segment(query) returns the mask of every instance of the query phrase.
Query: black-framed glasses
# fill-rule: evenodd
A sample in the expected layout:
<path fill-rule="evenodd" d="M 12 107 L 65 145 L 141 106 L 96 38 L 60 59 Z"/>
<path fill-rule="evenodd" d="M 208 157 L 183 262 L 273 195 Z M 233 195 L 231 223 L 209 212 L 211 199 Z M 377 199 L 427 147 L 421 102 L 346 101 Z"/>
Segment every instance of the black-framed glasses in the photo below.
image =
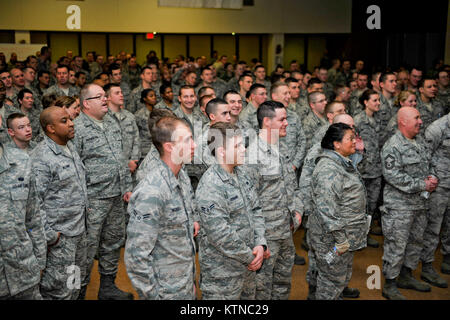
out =
<path fill-rule="evenodd" d="M 84 99 L 87 100 L 100 99 L 100 100 L 104 98 L 106 98 L 106 96 L 104 95 L 101 95 L 97 96 Z"/>

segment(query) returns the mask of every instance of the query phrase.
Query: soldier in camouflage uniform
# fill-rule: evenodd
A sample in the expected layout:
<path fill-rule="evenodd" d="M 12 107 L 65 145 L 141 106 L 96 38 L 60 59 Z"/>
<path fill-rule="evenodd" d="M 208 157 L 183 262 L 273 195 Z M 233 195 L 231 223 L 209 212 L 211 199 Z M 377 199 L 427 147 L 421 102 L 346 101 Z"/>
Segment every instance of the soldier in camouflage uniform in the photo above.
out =
<path fill-rule="evenodd" d="M 79 94 L 78 89 L 74 86 L 70 85 L 69 80 L 69 75 L 68 66 L 62 65 L 57 67 L 56 72 L 57 83 L 44 91 L 43 95 L 48 95 L 53 94 L 57 97 L 64 96 L 73 96 Z"/>
<path fill-rule="evenodd" d="M 120 255 L 120 248 L 124 242 L 125 230 L 125 224 L 124 201 L 128 202 L 132 188 L 132 182 L 130 172 L 123 157 L 122 136 L 120 127 L 117 123 L 108 113 L 107 98 L 102 88 L 94 83 L 84 87 L 81 93 L 80 99 L 82 106 L 82 113 L 74 121 L 76 135 L 74 139 L 74 143 L 86 170 L 86 179 L 90 208 L 87 214 L 87 243 L 88 247 L 87 262 L 87 275 L 82 281 L 82 286 L 88 286 L 94 258 L 98 251 L 98 260 L 100 277 L 100 289 L 98 295 L 98 299 L 133 299 L 132 294 L 121 291 L 115 286 L 114 282 L 117 272 Z"/>
<path fill-rule="evenodd" d="M 311 185 L 313 205 L 313 210 L 308 219 L 308 235 L 310 243 L 310 250 L 314 256 L 317 269 L 317 287 L 314 298 L 321 300 L 335 300 L 340 299 L 351 278 L 354 252 L 365 247 L 368 230 L 366 208 L 366 193 L 362 179 L 349 157 L 356 152 L 355 134 L 349 125 L 341 123 L 331 125 L 321 143 L 323 151 L 316 160 L 316 164 L 311 179 Z M 331 260 L 326 259 L 330 255 Z"/>
<path fill-rule="evenodd" d="M 411 107 L 416 108 L 417 104 L 417 97 L 415 91 L 401 91 L 398 95 L 394 104 L 393 109 L 393 116 L 389 121 L 387 127 L 385 128 L 386 134 L 388 139 L 393 136 L 396 132 L 398 128 L 398 123 L 397 114 L 398 110 L 402 107 Z M 421 130 L 420 134 L 424 133 L 424 130 Z"/>
<path fill-rule="evenodd" d="M 159 102 L 155 105 L 155 109 L 165 109 L 173 111 L 175 109 L 179 106 L 178 98 L 175 102 L 174 97 L 174 93 L 171 86 L 167 85 L 168 84 L 164 84 L 160 86 L 160 91 L 161 101 Z"/>
<path fill-rule="evenodd" d="M 30 181 L 31 169 L 31 162 L 23 157 L 23 153 L 16 148 L 8 148 L 0 143 L 0 212 L 0 239 L 1 243 L 0 256 L 0 263 L 2 267 L 0 271 L 0 300 L 42 300 L 39 290 L 39 284 L 41 272 L 45 268 L 46 256 L 46 247 L 45 236 L 36 199 L 36 186 Z"/>
<path fill-rule="evenodd" d="M 217 79 L 218 80 L 214 81 L 213 74 L 213 70 L 210 68 L 206 67 L 201 70 L 201 76 L 200 76 L 202 81 L 199 83 L 195 89 L 195 91 L 198 95 L 198 91 L 200 88 L 208 86 L 213 88 L 217 97 L 223 97 L 223 95 L 227 89 L 225 85 Z M 239 87 L 238 86 L 237 91 L 239 91 Z"/>
<path fill-rule="evenodd" d="M 321 128 L 326 128 L 326 130 L 319 130 L 315 137 L 316 140 L 306 155 L 299 182 L 300 195 L 304 206 L 303 222 L 306 220 L 306 224 L 304 224 L 306 237 L 306 241 L 309 245 L 310 239 L 308 231 L 308 216 L 312 213 L 314 206 L 312 196 L 311 178 L 316 164 L 316 159 L 322 153 L 321 142 L 329 127 L 333 123 L 345 123 L 354 129 L 354 122 L 351 116 L 347 114 L 338 114 L 333 117 L 332 123 Z M 317 284 L 317 269 L 313 251 L 308 250 L 308 270 L 306 275 L 306 279 L 309 285 L 308 300 L 315 300 L 315 295 Z M 356 152 L 349 157 L 355 169 L 363 157 L 362 155 L 364 148 L 363 144 L 358 142 L 358 137 L 357 139 Z M 355 298 L 359 297 L 359 290 L 346 287 L 343 291 L 343 297 L 348 298 Z"/>
<path fill-rule="evenodd" d="M 348 112 L 351 116 L 355 116 L 360 112 L 362 111 L 361 107 L 359 103 L 359 99 L 364 91 L 368 89 L 367 87 L 368 81 L 368 76 L 365 72 L 360 72 L 358 75 L 356 82 L 357 82 L 357 89 L 352 92 L 348 105 Z"/>
<path fill-rule="evenodd" d="M 124 107 L 133 114 L 146 106 L 141 100 L 142 95 L 142 91 L 146 89 L 151 89 L 155 91 L 155 95 L 159 94 L 159 88 L 157 88 L 158 94 L 152 86 L 153 70 L 149 67 L 144 67 L 141 71 L 141 83 L 139 86 L 132 90 L 130 97 L 130 103 Z M 158 102 L 156 101 L 155 105 Z"/>
<path fill-rule="evenodd" d="M 378 124 L 379 128 L 378 134 L 380 146 L 382 147 L 389 137 L 386 128 L 391 118 L 395 115 L 393 106 L 394 102 L 394 95 L 396 91 L 396 75 L 392 73 L 385 73 L 380 76 L 380 80 L 381 94 L 379 94 L 379 98 L 380 102 L 379 110 L 374 113 L 374 118 Z M 361 104 L 361 97 L 360 99 L 360 103 L 362 110 L 366 110 L 365 105 Z M 366 93 L 366 91 L 362 94 Z M 356 122 L 356 116 L 355 119 Z"/>
<path fill-rule="evenodd" d="M 128 111 L 120 107 L 123 105 L 124 99 L 120 86 L 116 84 L 109 84 L 103 87 L 108 98 L 108 107 L 112 118 L 116 119 L 121 128 L 123 140 L 122 146 L 125 160 L 127 163 L 133 179 L 134 181 L 134 174 L 137 168 L 137 164 L 141 158 L 139 130 L 137 125 L 135 116 Z"/>
<path fill-rule="evenodd" d="M 437 72 L 436 76 L 436 80 L 438 87 L 438 92 L 436 98 L 437 99 L 441 102 L 442 106 L 445 108 L 444 113 L 448 113 L 450 110 L 450 95 L 449 76 L 448 72 L 443 69 Z"/>
<path fill-rule="evenodd" d="M 258 122 L 256 114 L 257 114 L 257 110 L 260 105 L 267 100 L 267 92 L 266 88 L 262 85 L 256 83 L 251 86 L 249 90 L 250 93 L 249 102 L 241 112 L 239 116 L 239 120 L 246 129 L 251 129 L 258 133 L 259 127 Z"/>
<path fill-rule="evenodd" d="M 445 115 L 445 109 L 441 103 L 436 97 L 438 90 L 435 79 L 425 78 L 419 82 L 419 88 L 420 96 L 417 100 L 417 109 L 419 110 L 423 123 L 423 133 L 430 124 L 441 117 Z"/>
<path fill-rule="evenodd" d="M 263 103 L 258 109 L 258 121 L 260 125 L 259 137 L 251 142 L 248 151 L 254 179 L 265 221 L 267 246 L 270 250 L 270 257 L 265 261 L 256 278 L 256 300 L 287 300 L 290 294 L 292 270 L 294 263 L 295 249 L 292 235 L 300 225 L 303 208 L 299 195 L 299 191 L 295 173 L 291 163 L 286 162 L 285 158 L 278 149 L 279 138 L 286 135 L 287 119 L 287 112 L 283 104 L 273 101 Z"/>
<path fill-rule="evenodd" d="M 371 89 L 367 89 L 360 98 L 360 103 L 362 106 L 363 111 L 356 115 L 354 119 L 356 130 L 359 136 L 363 139 L 365 148 L 364 158 L 358 166 L 358 170 L 363 178 L 364 184 L 367 191 L 368 214 L 372 217 L 372 222 L 378 217 L 376 214 L 378 202 L 381 191 L 382 175 L 380 154 L 381 146 L 381 125 L 377 120 L 375 115 L 380 111 L 380 94 Z M 374 239 L 368 236 L 367 245 L 375 248 L 379 247 L 379 243 Z"/>
<path fill-rule="evenodd" d="M 308 95 L 309 104 L 312 112 L 310 112 L 306 118 L 302 120 L 303 131 L 305 136 L 306 142 L 305 149 L 309 150 L 312 145 L 312 140 L 316 131 L 323 125 L 327 123 L 327 120 L 325 114 L 325 108 L 327 104 L 327 100 L 325 94 L 318 92 L 313 92 Z"/>
<path fill-rule="evenodd" d="M 439 180 L 439 184 L 436 190 L 430 196 L 430 212 L 427 216 L 427 225 L 424 235 L 424 243 L 421 255 L 422 267 L 422 271 L 421 278 L 433 285 L 443 288 L 448 288 L 447 282 L 439 276 L 432 266 L 434 259 L 434 254 L 439 243 L 439 235 L 442 226 L 442 252 L 443 256 L 442 272 L 449 274 L 450 270 L 449 221 L 450 219 L 450 121 L 450 113 L 445 116 L 437 120 L 430 125 L 425 132 L 426 141 L 431 155 L 431 164 Z M 444 220 L 446 224 L 441 224 Z"/>
<path fill-rule="evenodd" d="M 32 140 L 33 135 L 31 125 L 29 120 L 26 116 L 21 113 L 14 113 L 9 115 L 6 124 L 8 128 L 8 133 L 11 138 L 7 140 L 6 144 L 10 145 L 11 147 L 21 149 L 27 154 L 31 152 L 37 144 L 36 142 Z"/>
<path fill-rule="evenodd" d="M 144 89 L 141 93 L 141 101 L 146 105 L 135 113 L 136 123 L 139 130 L 140 148 L 140 161 L 146 156 L 150 149 L 152 144 L 151 136 L 149 131 L 148 122 L 149 117 L 156 104 L 156 95 L 153 89 Z"/>
<path fill-rule="evenodd" d="M 111 84 L 115 84 L 119 86 L 121 88 L 123 96 L 123 104 L 124 108 L 128 110 L 128 106 L 132 103 L 130 95 L 131 95 L 131 90 L 129 85 L 125 79 L 123 79 L 123 77 L 120 65 L 119 65 L 115 63 L 111 65 L 110 65 L 108 69 L 109 80 Z"/>
<path fill-rule="evenodd" d="M 301 93 L 300 95 L 297 106 L 296 107 L 296 111 L 299 116 L 302 123 L 311 112 L 311 108 L 309 102 L 309 97 L 308 99 L 309 94 L 316 91 L 318 92 L 322 92 L 323 94 L 323 84 L 319 79 L 315 78 L 312 78 L 308 83 L 307 89 L 303 92 L 303 96 Z"/>
<path fill-rule="evenodd" d="M 435 173 L 430 164 L 429 154 L 426 149 L 423 139 L 418 135 L 422 122 L 418 110 L 410 107 L 403 107 L 398 112 L 398 130 L 394 136 L 389 139 L 383 147 L 381 153 L 382 169 L 384 178 L 386 182 L 383 193 L 384 205 L 379 209 L 382 213 L 382 222 L 384 238 L 383 273 L 386 279 L 382 294 L 388 299 L 406 299 L 398 291 L 397 287 L 416 290 L 426 292 L 431 290 L 430 286 L 415 279 L 411 274 L 412 270 L 416 268 L 420 258 L 423 245 L 423 236 L 427 222 L 426 213 L 428 205 L 424 191 L 433 192 L 437 186 L 437 178 L 430 176 Z"/>
<path fill-rule="evenodd" d="M 199 237 L 199 259 L 201 274 L 200 286 L 203 300 L 255 300 L 256 288 L 256 271 L 260 268 L 264 258 L 264 252 L 268 245 L 264 237 L 265 229 L 264 220 L 254 183 L 239 166 L 244 163 L 245 149 L 242 134 L 236 126 L 229 123 L 219 122 L 212 125 L 209 130 L 208 145 L 213 147 L 212 153 L 215 157 L 217 162 L 208 169 L 201 179 L 196 194 L 196 203 L 202 227 Z"/>
<path fill-rule="evenodd" d="M 73 300 L 78 298 L 80 288 L 67 286 L 68 278 L 71 274 L 65 269 L 74 266 L 79 268 L 81 278 L 85 277 L 87 252 L 86 242 L 85 215 L 88 205 L 87 192 L 84 167 L 71 141 L 74 136 L 73 124 L 66 110 L 58 107 L 51 107 L 44 110 L 41 115 L 41 120 L 45 134 L 44 140 L 31 153 L 32 165 L 32 179 L 38 190 L 37 194 L 42 222 L 48 247 L 46 268 L 41 279 L 40 288 L 43 298 L 53 300 L 59 299 Z"/>
<path fill-rule="evenodd" d="M 130 218 L 127 230 L 127 239 L 125 251 L 125 261 L 127 272 L 133 286 L 139 294 L 140 299 L 151 300 L 194 300 L 196 296 L 195 289 L 195 247 L 194 238 L 199 231 L 198 219 L 194 218 L 193 191 L 188 177 L 182 169 L 182 164 L 191 161 L 195 147 L 189 127 L 183 122 L 173 118 L 161 118 L 152 129 L 153 142 L 160 155 L 160 159 L 155 159 L 152 169 L 155 174 L 148 175 L 137 185 L 131 198 L 128 207 Z"/>

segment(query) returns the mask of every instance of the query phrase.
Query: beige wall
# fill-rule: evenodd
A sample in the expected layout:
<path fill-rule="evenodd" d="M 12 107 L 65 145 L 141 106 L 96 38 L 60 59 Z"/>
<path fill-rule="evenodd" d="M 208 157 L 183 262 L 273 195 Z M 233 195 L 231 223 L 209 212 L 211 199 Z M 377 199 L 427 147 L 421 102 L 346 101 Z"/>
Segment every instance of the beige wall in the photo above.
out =
<path fill-rule="evenodd" d="M 241 10 L 221 9 L 198 9 L 157 7 L 157 0 L 102 0 L 70 1 L 46 0 L 19 0 L 9 1 L 3 0 L 0 12 L 0 29 L 21 30 L 67 31 L 66 21 L 69 16 L 66 12 L 66 8 L 70 5 L 78 5 L 81 10 L 81 29 L 75 31 L 88 32 L 146 32 L 187 33 L 283 33 L 346 33 L 351 31 L 351 0 L 257 0 L 254 7 L 245 7 Z"/>
<path fill-rule="evenodd" d="M 305 39 L 304 36 L 294 35 L 285 35 L 284 56 L 284 65 L 285 69 L 289 69 L 289 63 L 293 60 L 298 60 L 299 64 L 303 64 L 305 59 L 304 54 Z"/>

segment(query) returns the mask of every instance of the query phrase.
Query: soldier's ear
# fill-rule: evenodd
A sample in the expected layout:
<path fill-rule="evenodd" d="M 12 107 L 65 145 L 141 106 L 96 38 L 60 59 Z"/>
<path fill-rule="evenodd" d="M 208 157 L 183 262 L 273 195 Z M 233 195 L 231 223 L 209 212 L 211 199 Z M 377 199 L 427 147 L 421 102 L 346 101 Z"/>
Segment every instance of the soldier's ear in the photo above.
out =
<path fill-rule="evenodd" d="M 46 129 L 45 131 L 49 133 L 54 134 L 55 132 L 54 126 L 51 124 L 47 124 Z"/>

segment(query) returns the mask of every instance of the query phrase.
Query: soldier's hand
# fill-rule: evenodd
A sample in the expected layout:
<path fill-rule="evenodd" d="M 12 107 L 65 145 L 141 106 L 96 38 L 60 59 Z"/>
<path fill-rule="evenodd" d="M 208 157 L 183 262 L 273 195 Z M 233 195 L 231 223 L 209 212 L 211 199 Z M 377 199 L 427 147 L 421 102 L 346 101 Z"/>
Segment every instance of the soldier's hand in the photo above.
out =
<path fill-rule="evenodd" d="M 297 169 L 295 165 L 294 165 L 292 165 L 292 166 L 295 172 Z"/>
<path fill-rule="evenodd" d="M 126 192 L 123 197 L 123 200 L 127 203 L 128 203 L 131 197 L 132 193 L 130 192 Z"/>
<path fill-rule="evenodd" d="M 363 152 L 364 150 L 364 143 L 362 139 L 358 134 L 356 137 L 356 145 L 355 147 L 358 152 Z"/>
<path fill-rule="evenodd" d="M 430 192 L 430 193 L 434 191 L 437 187 L 437 184 L 433 183 L 433 181 L 428 178 L 426 180 L 425 178 L 426 187 L 426 191 Z"/>
<path fill-rule="evenodd" d="M 137 160 L 130 160 L 128 164 L 128 166 L 130 170 L 131 173 L 135 173 L 134 172 L 137 168 Z"/>
<path fill-rule="evenodd" d="M 256 256 L 255 257 L 253 261 L 249 264 L 248 269 L 248 270 L 252 271 L 256 271 L 260 269 L 263 261 L 264 253 L 264 248 L 261 246 L 256 246 L 253 250 L 252 254 Z"/>
<path fill-rule="evenodd" d="M 302 221 L 302 217 L 300 213 L 296 212 L 295 211 L 295 215 L 299 223 L 299 227 L 301 225 Z"/>
<path fill-rule="evenodd" d="M 270 251 L 271 250 L 267 247 L 266 251 L 264 252 L 263 257 L 265 259 L 269 259 L 271 254 Z"/>
<path fill-rule="evenodd" d="M 200 229 L 200 224 L 198 222 L 194 222 L 194 236 L 195 238 L 198 234 Z"/>

